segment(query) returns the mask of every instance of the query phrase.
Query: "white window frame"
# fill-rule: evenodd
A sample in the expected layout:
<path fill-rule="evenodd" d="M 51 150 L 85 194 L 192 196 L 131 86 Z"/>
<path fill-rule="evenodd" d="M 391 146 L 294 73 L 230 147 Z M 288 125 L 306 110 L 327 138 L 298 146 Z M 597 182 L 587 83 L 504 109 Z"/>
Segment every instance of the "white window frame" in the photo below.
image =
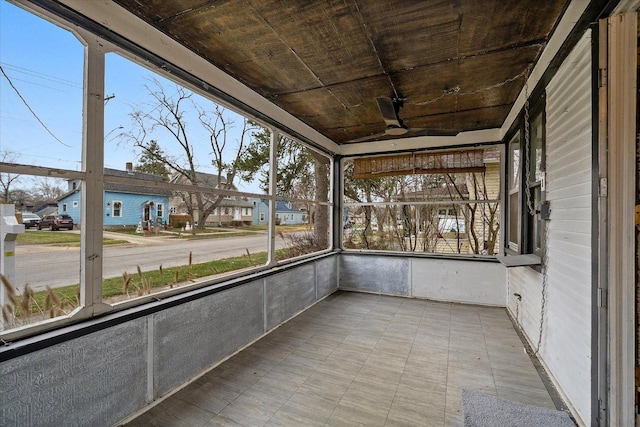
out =
<path fill-rule="evenodd" d="M 522 144 L 519 130 L 511 139 L 507 147 L 507 191 L 508 191 L 506 204 L 507 208 L 507 212 L 506 217 L 508 224 L 505 230 L 507 248 L 515 253 L 519 251 L 521 239 L 521 232 L 522 214 L 521 210 L 522 200 L 522 195 L 521 191 L 522 185 Z M 513 230 L 511 222 L 513 217 L 517 218 L 517 223 Z M 516 152 L 518 157 L 516 166 L 515 162 L 515 156 Z M 514 216 L 510 214 L 515 209 Z M 519 170 L 513 170 L 515 166 Z M 514 204 L 514 197 L 515 199 L 515 207 Z"/>
<path fill-rule="evenodd" d="M 122 201 L 116 200 L 112 202 L 112 217 L 117 218 L 121 218 L 122 216 L 123 209 L 123 205 Z M 119 206 L 118 214 L 116 216 L 116 205 L 120 205 Z"/>

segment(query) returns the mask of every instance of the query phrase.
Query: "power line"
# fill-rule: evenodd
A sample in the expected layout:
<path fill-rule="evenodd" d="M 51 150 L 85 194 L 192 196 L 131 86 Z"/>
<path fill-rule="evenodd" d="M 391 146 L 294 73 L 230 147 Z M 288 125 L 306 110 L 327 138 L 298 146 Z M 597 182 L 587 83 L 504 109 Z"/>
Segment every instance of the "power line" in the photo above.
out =
<path fill-rule="evenodd" d="M 2 66 L 6 69 L 18 72 L 29 75 L 34 77 L 39 78 L 68 86 L 82 89 L 82 85 L 75 81 L 65 79 L 52 75 L 43 73 L 33 70 L 4 62 L 0 62 L 0 66 Z"/>
<path fill-rule="evenodd" d="M 50 86 L 32 81 L 18 78 L 14 77 L 11 77 L 13 81 L 17 81 L 21 82 L 35 86 L 41 87 L 52 90 L 62 93 L 69 93 L 71 92 L 62 89 L 51 86 Z"/>
<path fill-rule="evenodd" d="M 1 65 L 0 67 L 0 71 L 7 80 L 9 84 L 13 89 L 28 109 L 32 114 L 49 134 L 57 141 L 64 146 L 69 147 L 71 146 L 63 142 L 50 131 L 49 129 L 33 110 L 22 96 L 18 90 L 14 85 L 11 80 L 7 75 Z"/>

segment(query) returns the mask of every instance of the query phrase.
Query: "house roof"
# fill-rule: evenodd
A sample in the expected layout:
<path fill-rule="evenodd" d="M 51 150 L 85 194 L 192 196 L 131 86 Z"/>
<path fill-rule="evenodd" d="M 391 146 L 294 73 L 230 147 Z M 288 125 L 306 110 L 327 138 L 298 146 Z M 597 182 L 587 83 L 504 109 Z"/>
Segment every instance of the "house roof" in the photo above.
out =
<path fill-rule="evenodd" d="M 104 192 L 139 194 L 152 196 L 167 197 L 171 197 L 171 191 L 167 189 L 152 187 L 147 187 L 140 185 L 116 183 L 104 182 Z M 104 175 L 107 176 L 128 177 L 151 182 L 163 182 L 162 178 L 160 176 L 138 172 L 130 172 L 107 168 L 104 168 Z M 58 200 L 62 200 L 81 190 L 82 182 L 76 188 L 62 195 Z M 67 180 L 69 181 L 76 181 L 75 180 Z"/>
<path fill-rule="evenodd" d="M 302 213 L 304 212 L 292 207 L 289 206 L 289 202 L 285 201 L 276 201 L 276 212 L 283 213 Z M 268 207 L 268 201 L 265 199 L 252 199 L 251 198 L 250 203 L 254 203 L 252 202 L 255 201 L 264 205 Z"/>
<path fill-rule="evenodd" d="M 227 184 L 227 179 L 223 176 L 218 177 L 218 174 L 210 174 L 202 172 L 195 172 L 196 182 L 198 184 L 207 186 L 217 188 L 222 184 Z M 186 177 L 182 174 L 176 174 L 171 177 L 170 181 L 174 183 L 182 183 L 191 182 L 191 180 Z M 236 190 L 235 185 L 231 184 L 228 189 L 232 190 Z"/>
<path fill-rule="evenodd" d="M 223 207 L 253 207 L 253 203 L 251 201 L 240 198 L 239 199 L 235 198 L 231 199 L 223 198 L 218 206 Z"/>
<path fill-rule="evenodd" d="M 135 185 L 105 182 L 104 187 L 105 191 L 135 194 L 141 194 L 154 196 L 169 197 L 171 196 L 171 191 L 167 189 Z M 153 182 L 163 182 L 162 177 L 156 175 L 133 171 L 131 172 L 107 168 L 104 168 L 104 174 L 106 175 L 135 178 L 135 179 Z"/>
<path fill-rule="evenodd" d="M 283 213 L 302 213 L 301 211 L 297 209 L 290 206 L 288 202 L 284 201 L 277 201 L 276 204 L 276 212 Z"/>

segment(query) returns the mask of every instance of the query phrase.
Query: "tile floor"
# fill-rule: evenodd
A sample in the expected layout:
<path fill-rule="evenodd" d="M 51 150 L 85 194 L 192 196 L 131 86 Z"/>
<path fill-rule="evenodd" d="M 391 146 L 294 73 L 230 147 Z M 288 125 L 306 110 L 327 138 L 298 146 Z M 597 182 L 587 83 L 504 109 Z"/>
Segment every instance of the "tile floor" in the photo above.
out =
<path fill-rule="evenodd" d="M 337 292 L 272 332 L 132 421 L 131 426 L 462 426 L 461 390 L 465 388 L 524 403 L 555 408 L 511 323 L 504 309 L 463 305 L 349 292 Z"/>

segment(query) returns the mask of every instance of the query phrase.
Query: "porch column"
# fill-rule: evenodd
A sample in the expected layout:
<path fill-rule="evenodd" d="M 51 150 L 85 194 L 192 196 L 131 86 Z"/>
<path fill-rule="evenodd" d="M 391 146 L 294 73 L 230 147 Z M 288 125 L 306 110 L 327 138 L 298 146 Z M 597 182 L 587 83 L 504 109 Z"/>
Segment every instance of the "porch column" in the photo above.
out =
<path fill-rule="evenodd" d="M 606 71 L 608 91 L 608 114 L 607 133 L 609 160 L 608 165 L 608 179 L 609 261 L 608 272 L 609 299 L 608 303 L 609 313 L 609 386 L 608 407 L 609 425 L 634 425 L 635 307 L 635 233 L 634 216 L 635 194 L 635 157 L 637 77 L 637 12 L 614 15 L 607 20 L 608 30 L 608 67 Z"/>

